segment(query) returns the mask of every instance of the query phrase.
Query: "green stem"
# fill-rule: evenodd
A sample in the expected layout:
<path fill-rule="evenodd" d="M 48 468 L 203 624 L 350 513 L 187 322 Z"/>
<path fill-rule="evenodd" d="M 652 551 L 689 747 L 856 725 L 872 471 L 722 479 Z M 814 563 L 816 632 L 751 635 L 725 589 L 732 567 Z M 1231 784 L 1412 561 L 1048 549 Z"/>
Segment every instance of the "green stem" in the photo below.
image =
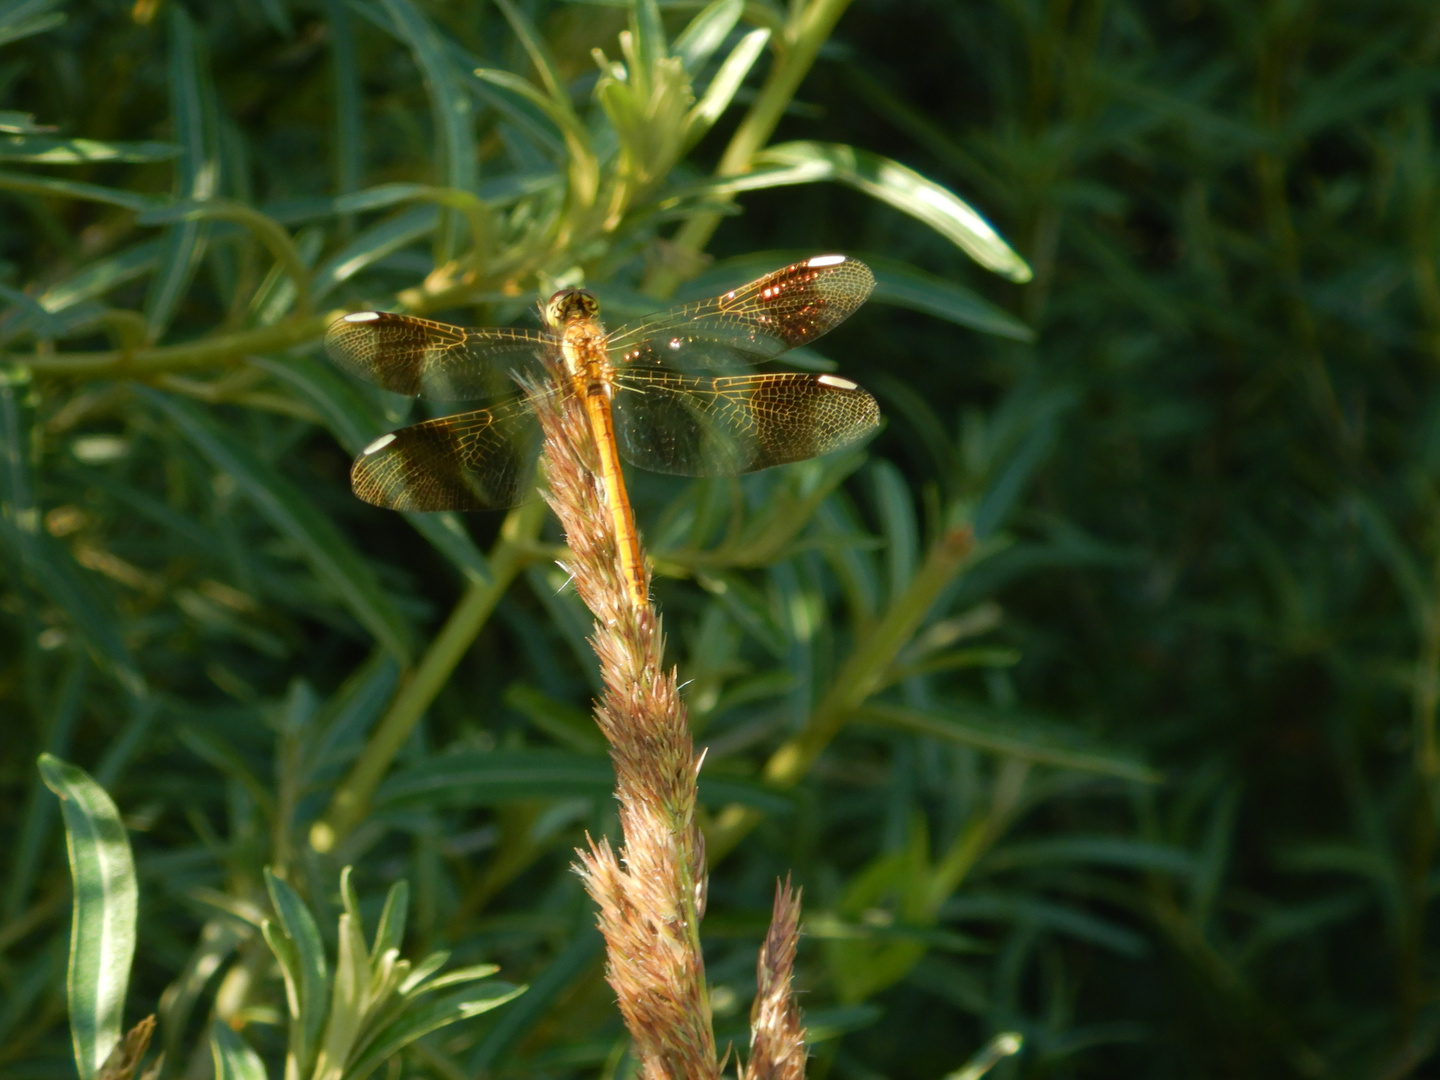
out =
<path fill-rule="evenodd" d="M 868 697 L 884 684 L 886 673 L 902 648 L 909 642 L 939 595 L 966 563 L 975 546 L 970 529 L 955 529 L 946 534 L 933 548 L 905 591 L 894 600 L 881 620 L 853 648 L 834 683 L 812 713 L 803 731 L 776 749 L 762 772 L 766 782 L 785 789 L 796 785 L 807 775 L 814 762 Z M 731 805 L 720 812 L 706 836 L 712 868 L 764 815 L 750 808 Z"/>
<path fill-rule="evenodd" d="M 471 583 L 411 676 L 404 682 L 352 770 L 336 790 L 326 814 L 311 827 L 311 846 L 321 853 L 333 850 L 366 815 L 370 799 L 412 730 L 451 675 L 511 582 L 530 560 L 530 551 L 544 513 L 544 503 L 534 502 L 511 512 L 502 528 L 501 535 L 489 557 L 491 580 Z"/>
<path fill-rule="evenodd" d="M 300 316 L 310 315 L 312 306 L 308 269 L 288 232 L 274 219 L 246 204 L 226 199 L 213 199 L 178 211 L 174 208 L 154 212 L 148 220 L 159 222 L 206 220 L 228 221 L 240 225 L 250 231 L 268 250 L 292 281 L 296 291 L 295 309 Z"/>
<path fill-rule="evenodd" d="M 274 326 L 246 330 L 178 345 L 96 352 L 26 353 L 0 353 L 0 362 L 21 365 L 38 374 L 71 377 L 139 377 L 167 371 L 238 361 L 253 353 L 282 351 L 318 338 L 325 332 L 330 316 L 295 316 Z"/>
<path fill-rule="evenodd" d="M 780 39 L 782 46 L 754 102 L 734 133 L 716 169 L 716 176 L 730 176 L 748 171 L 752 159 L 767 143 L 803 80 L 810 70 L 821 46 L 829 37 L 851 0 L 811 0 L 789 21 Z M 705 248 L 724 215 L 706 211 L 689 218 L 676 233 L 673 244 L 685 252 L 698 253 Z M 672 263 L 656 266 L 646 281 L 645 288 L 650 295 L 669 296 L 681 281 Z"/>

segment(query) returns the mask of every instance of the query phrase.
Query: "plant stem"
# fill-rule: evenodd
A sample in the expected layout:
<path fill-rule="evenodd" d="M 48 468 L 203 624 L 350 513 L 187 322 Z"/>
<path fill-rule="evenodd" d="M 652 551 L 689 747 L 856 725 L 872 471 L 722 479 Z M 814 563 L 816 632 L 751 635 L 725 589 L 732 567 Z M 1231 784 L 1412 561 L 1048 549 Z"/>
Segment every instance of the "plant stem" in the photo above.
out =
<path fill-rule="evenodd" d="M 772 755 L 763 770 L 765 781 L 786 789 L 799 783 L 851 716 L 884 681 L 885 674 L 899 652 L 912 637 L 938 596 L 967 562 L 974 549 L 973 535 L 967 528 L 949 531 L 933 548 L 905 591 L 896 597 L 879 623 L 856 643 L 840 670 L 839 675 L 811 714 L 803 731 L 780 746 Z M 723 858 L 764 816 L 752 808 L 733 805 L 722 810 L 707 833 L 707 848 L 713 862 Z"/>
<path fill-rule="evenodd" d="M 752 158 L 766 145 L 804 78 L 810 70 L 822 44 L 827 40 L 851 0 L 809 0 L 788 22 L 780 38 L 775 59 L 757 97 L 735 131 L 715 171 L 716 176 L 730 176 L 748 171 Z M 714 211 L 697 214 L 685 221 L 672 240 L 673 245 L 688 253 L 698 253 L 705 248 L 723 216 Z M 643 287 L 648 294 L 661 297 L 670 295 L 682 280 L 671 262 L 655 266 Z"/>
<path fill-rule="evenodd" d="M 184 344 L 111 351 L 48 353 L 44 352 L 0 354 L 0 364 L 11 363 L 24 366 L 38 374 L 71 377 L 133 377 L 214 364 L 238 362 L 250 354 L 281 351 L 321 337 L 331 319 L 331 314 L 293 317 L 275 325 L 220 335 Z"/>
<path fill-rule="evenodd" d="M 512 510 L 489 557 L 491 580 L 471 583 L 420 662 L 401 687 L 348 776 L 336 790 L 326 814 L 311 827 L 310 843 L 318 852 L 332 851 L 365 816 L 371 797 L 416 724 L 450 676 L 510 584 L 531 558 L 531 548 L 543 517 L 543 505 L 538 502 Z"/>

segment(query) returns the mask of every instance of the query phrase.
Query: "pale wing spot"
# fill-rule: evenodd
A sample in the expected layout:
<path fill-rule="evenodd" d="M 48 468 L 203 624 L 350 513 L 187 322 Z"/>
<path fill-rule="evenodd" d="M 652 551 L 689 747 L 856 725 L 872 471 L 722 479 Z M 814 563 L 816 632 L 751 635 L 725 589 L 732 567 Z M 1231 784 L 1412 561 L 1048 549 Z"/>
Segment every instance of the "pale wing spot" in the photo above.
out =
<path fill-rule="evenodd" d="M 349 323 L 362 323 L 376 321 L 382 317 L 382 313 L 373 311 L 366 311 L 349 314 L 344 316 L 342 321 Z"/>
<path fill-rule="evenodd" d="M 812 258 L 806 262 L 806 266 L 810 268 L 823 268 L 838 265 L 847 261 L 847 256 L 843 255 L 826 255 Z"/>
<path fill-rule="evenodd" d="M 361 456 L 369 456 L 383 449 L 396 439 L 395 433 L 388 433 L 378 438 L 364 448 L 361 452 Z"/>
<path fill-rule="evenodd" d="M 826 374 L 818 376 L 816 382 L 822 385 L 833 387 L 844 390 L 851 391 L 859 389 L 858 383 L 833 375 Z"/>

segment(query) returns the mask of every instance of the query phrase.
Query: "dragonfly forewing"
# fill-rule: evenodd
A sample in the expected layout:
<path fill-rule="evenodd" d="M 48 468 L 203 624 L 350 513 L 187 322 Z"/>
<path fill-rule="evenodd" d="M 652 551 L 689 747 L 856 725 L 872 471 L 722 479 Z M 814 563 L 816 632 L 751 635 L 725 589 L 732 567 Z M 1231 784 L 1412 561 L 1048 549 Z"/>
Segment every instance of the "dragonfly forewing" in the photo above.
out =
<path fill-rule="evenodd" d="M 820 256 L 784 268 L 718 297 L 685 305 L 665 313 L 624 326 L 611 335 L 608 346 L 614 366 L 667 367 L 694 370 L 718 370 L 768 361 L 787 351 L 816 340 L 850 316 L 869 296 L 876 281 L 866 264 L 841 256 Z"/>
<path fill-rule="evenodd" d="M 549 339 L 536 332 L 510 328 L 473 330 L 411 316 L 371 311 L 354 313 L 337 320 L 328 330 L 324 345 L 336 365 L 362 379 L 392 392 L 439 401 L 482 400 L 514 394 L 516 375 L 539 376 L 542 371 L 540 358 L 551 345 Z"/>
<path fill-rule="evenodd" d="M 878 427 L 880 415 L 875 398 L 851 381 L 830 375 L 784 373 L 713 377 L 665 371 L 634 371 L 617 374 L 618 391 L 614 401 L 617 439 L 622 457 L 641 468 L 667 474 L 694 477 L 736 475 L 807 459 L 849 446 Z"/>

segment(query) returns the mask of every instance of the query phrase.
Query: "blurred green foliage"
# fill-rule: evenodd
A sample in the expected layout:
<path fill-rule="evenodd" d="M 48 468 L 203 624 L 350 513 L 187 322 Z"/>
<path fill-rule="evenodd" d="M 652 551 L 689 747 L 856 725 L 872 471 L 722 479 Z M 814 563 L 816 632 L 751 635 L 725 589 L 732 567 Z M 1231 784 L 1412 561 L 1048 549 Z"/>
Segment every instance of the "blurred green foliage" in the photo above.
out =
<path fill-rule="evenodd" d="M 0 1070 L 7 1076 L 73 1076 L 63 992 L 70 889 L 55 804 L 34 766 L 42 751 L 83 765 L 113 796 L 130 828 L 140 880 L 138 949 L 127 1020 L 157 1008 L 169 1075 L 206 1073 L 211 1020 L 237 1027 L 274 1069 L 284 1053 L 282 982 L 261 932 L 268 865 L 305 896 L 326 936 L 348 903 L 373 921 L 394 881 L 411 889 L 405 956 L 446 949 L 463 969 L 493 962 L 525 995 L 415 1043 L 405 1075 L 623 1076 L 625 1038 L 602 978 L 592 911 L 568 865 L 583 831 L 614 833 L 605 759 L 586 712 L 595 681 L 585 618 L 551 562 L 558 539 L 542 513 L 409 520 L 355 503 L 345 485 L 348 452 L 402 419 L 404 405 L 344 381 L 314 351 L 330 308 L 393 306 L 478 325 L 520 321 L 538 292 L 584 275 L 615 319 L 728 287 L 800 255 L 843 250 L 877 267 L 878 297 L 821 349 L 881 398 L 890 426 L 860 453 L 723 483 L 630 475 L 699 744 L 714 870 L 705 936 L 720 1040 L 739 1039 L 774 878 L 791 871 L 807 892 L 799 974 L 818 1076 L 939 1078 L 1003 1029 L 1024 1032 L 1027 1048 L 993 1075 L 1424 1076 L 1440 1035 L 1434 930 L 1440 628 L 1440 283 L 1435 108 L 1440 11 L 1416 0 L 858 2 L 841 5 L 259 1 L 226 5 L 0 2 L 0 596 Z M 948 191 L 973 199 L 1035 270 L 986 245 Z M 757 137 L 746 177 L 726 153 Z M 333 890 L 348 863 L 356 899 Z"/>

